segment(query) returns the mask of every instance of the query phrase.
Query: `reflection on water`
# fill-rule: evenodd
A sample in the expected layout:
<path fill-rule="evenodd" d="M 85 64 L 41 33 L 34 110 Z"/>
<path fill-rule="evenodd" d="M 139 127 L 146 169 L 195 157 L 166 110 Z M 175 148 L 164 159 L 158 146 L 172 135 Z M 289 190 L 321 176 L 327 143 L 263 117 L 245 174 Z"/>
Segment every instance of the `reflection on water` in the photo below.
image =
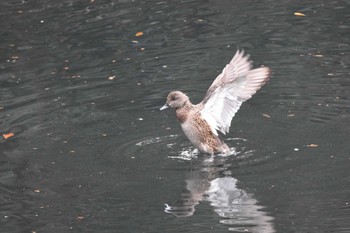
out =
<path fill-rule="evenodd" d="M 0 52 L 0 231 L 13 233 L 32 232 L 201 232 L 216 232 L 211 227 L 235 230 L 290 232 L 349 232 L 349 143 L 350 69 L 349 0 L 311 1 L 207 1 L 71 0 L 1 0 L 0 13 L 2 19 Z M 245 104 L 234 119 L 229 137 L 241 137 L 250 139 L 240 145 L 260 153 L 245 152 L 238 155 L 205 160 L 193 150 L 177 123 L 170 112 L 161 114 L 156 111 L 169 90 L 180 89 L 199 101 L 227 60 L 232 57 L 237 47 L 250 53 L 257 66 L 264 64 L 272 68 L 273 76 L 266 88 Z M 183 219 L 163 212 L 162 204 L 169 203 L 168 210 L 176 215 L 192 216 Z M 3 139 L 1 134 L 14 133 L 14 137 Z M 294 16 L 295 11 L 304 13 L 305 17 Z M 187 189 L 180 195 L 185 180 Z M 201 215 L 202 208 L 211 209 Z M 136 36 L 136 32 L 143 32 L 143 36 Z M 273 226 L 269 218 L 270 213 L 273 218 Z"/>
<path fill-rule="evenodd" d="M 178 217 L 189 217 L 195 214 L 196 206 L 204 202 L 208 202 L 212 206 L 214 211 L 221 217 L 220 223 L 227 225 L 230 231 L 243 232 L 270 233 L 275 231 L 272 222 L 273 218 L 269 216 L 263 210 L 263 206 L 259 205 L 257 200 L 250 194 L 243 190 L 237 187 L 237 179 L 231 176 L 230 170 L 230 164 L 227 163 L 227 157 L 218 156 L 211 159 L 199 158 L 199 164 L 187 173 L 187 177 L 185 181 L 186 185 L 186 190 L 181 194 L 181 198 L 173 205 L 165 204 L 165 212 Z"/>
<path fill-rule="evenodd" d="M 220 222 L 229 226 L 229 230 L 236 231 L 263 233 L 270 233 L 275 231 L 271 222 L 273 218 L 269 216 L 263 211 L 263 207 L 257 204 L 257 200 L 243 190 L 236 187 L 237 180 L 232 177 L 224 177 L 222 178 L 217 178 L 211 181 L 209 190 L 206 192 L 208 196 L 206 200 L 210 202 L 213 207 L 215 212 L 224 219 L 220 221 Z"/>

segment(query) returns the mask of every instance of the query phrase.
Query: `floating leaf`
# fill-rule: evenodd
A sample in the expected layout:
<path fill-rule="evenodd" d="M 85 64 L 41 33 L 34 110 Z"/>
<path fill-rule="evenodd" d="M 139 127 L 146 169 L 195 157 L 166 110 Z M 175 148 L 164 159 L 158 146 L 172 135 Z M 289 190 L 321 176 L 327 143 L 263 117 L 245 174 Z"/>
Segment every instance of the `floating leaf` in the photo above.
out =
<path fill-rule="evenodd" d="M 304 16 L 302 17 L 306 16 L 306 15 L 300 12 L 295 12 L 294 15 L 297 16 Z"/>
<path fill-rule="evenodd" d="M 144 33 L 140 31 L 141 32 L 138 32 L 134 35 L 137 37 L 141 37 Z"/>
<path fill-rule="evenodd" d="M 14 136 L 14 133 L 10 132 L 11 133 L 3 134 L 3 136 L 6 140 L 7 139 Z"/>

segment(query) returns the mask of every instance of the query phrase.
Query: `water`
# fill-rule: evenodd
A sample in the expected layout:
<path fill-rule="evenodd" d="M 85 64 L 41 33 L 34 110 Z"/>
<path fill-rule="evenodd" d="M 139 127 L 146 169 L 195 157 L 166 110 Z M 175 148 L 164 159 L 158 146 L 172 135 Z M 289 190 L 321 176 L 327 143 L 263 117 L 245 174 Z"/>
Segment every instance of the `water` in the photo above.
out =
<path fill-rule="evenodd" d="M 349 111 L 350 100 L 349 35 L 349 1 L 225 1 L 74 1 L 4 1 L 0 2 L 0 15 L 2 19 L 0 51 L 0 134 L 14 133 L 14 136 L 0 141 L 0 232 L 350 232 Z M 255 66 L 266 65 L 273 70 L 272 79 L 252 99 L 243 104 L 233 121 L 230 133 L 223 138 L 234 151 L 231 155 L 212 158 L 198 154 L 184 136 L 172 111 L 162 112 L 156 110 L 165 103 L 165 97 L 170 90 L 181 90 L 187 93 L 195 103 L 200 101 L 210 84 L 234 54 L 237 48 L 243 48 L 250 54 Z M 296 16 L 295 12 L 301 12 L 306 16 Z M 143 36 L 136 36 L 136 32 L 143 32 Z"/>

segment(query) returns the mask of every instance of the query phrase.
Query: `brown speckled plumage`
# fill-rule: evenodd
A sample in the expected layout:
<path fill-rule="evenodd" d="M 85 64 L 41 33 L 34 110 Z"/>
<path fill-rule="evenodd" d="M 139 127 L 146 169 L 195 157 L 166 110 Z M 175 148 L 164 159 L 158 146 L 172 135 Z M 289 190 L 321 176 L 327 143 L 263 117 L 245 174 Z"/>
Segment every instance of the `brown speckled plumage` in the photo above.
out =
<path fill-rule="evenodd" d="M 238 110 L 241 104 L 252 96 L 268 80 L 270 72 L 269 68 L 264 67 L 253 69 L 247 55 L 245 57 L 243 52 L 238 51 L 228 65 L 224 69 L 220 75 L 216 78 L 208 90 L 206 95 L 201 103 L 194 105 L 191 103 L 187 95 L 179 91 L 174 91 L 169 93 L 166 104 L 160 110 L 170 107 L 175 109 L 177 119 L 180 121 L 182 129 L 191 142 L 196 147 L 202 152 L 211 154 L 218 153 L 225 153 L 229 152 L 228 146 L 223 142 L 219 138 L 217 130 L 224 134 L 228 132 L 232 118 Z"/>

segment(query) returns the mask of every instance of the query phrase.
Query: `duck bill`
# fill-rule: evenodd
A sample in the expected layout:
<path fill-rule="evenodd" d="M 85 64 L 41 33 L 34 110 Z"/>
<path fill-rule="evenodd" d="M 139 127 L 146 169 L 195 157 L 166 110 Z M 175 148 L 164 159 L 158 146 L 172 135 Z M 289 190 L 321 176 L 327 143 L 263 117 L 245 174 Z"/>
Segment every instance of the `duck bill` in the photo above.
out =
<path fill-rule="evenodd" d="M 166 109 L 170 107 L 168 106 L 170 105 L 166 104 L 164 106 L 159 109 L 160 110 L 165 110 Z"/>

